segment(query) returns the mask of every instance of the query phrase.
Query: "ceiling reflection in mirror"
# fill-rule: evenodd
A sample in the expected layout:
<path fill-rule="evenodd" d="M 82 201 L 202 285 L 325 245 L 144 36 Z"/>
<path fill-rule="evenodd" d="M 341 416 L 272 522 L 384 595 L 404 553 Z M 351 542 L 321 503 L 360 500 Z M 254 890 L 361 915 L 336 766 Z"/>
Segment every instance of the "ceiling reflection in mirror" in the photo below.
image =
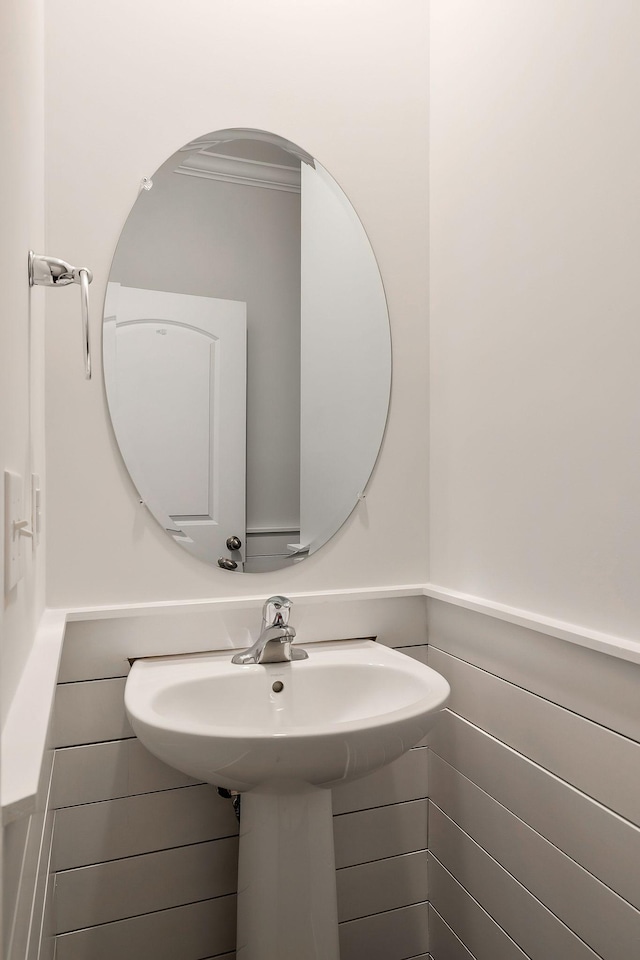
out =
<path fill-rule="evenodd" d="M 140 193 L 120 236 L 107 285 L 103 330 L 104 373 L 109 408 L 119 448 L 140 498 L 169 535 L 197 558 L 236 572 L 261 572 L 296 564 L 320 548 L 347 519 L 365 488 L 378 455 L 386 422 L 391 378 L 390 332 L 384 291 L 373 251 L 352 205 L 326 170 L 302 149 L 271 133 L 228 129 L 188 143 L 162 165 Z"/>

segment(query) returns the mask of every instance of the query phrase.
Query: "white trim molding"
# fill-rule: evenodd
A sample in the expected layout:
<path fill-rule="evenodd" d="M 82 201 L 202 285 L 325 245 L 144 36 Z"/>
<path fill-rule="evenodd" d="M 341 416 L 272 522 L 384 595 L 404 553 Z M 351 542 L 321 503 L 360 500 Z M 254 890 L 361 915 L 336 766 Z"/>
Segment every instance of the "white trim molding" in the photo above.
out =
<path fill-rule="evenodd" d="M 626 638 L 600 632 L 578 625 L 450 589 L 435 584 L 429 583 L 423 586 L 423 593 L 426 597 L 440 600 L 525 627 L 560 639 L 632 662 L 640 663 L 640 642 Z"/>
<path fill-rule="evenodd" d="M 68 622 L 101 619 L 105 619 L 191 612 L 210 612 L 256 608 L 264 603 L 265 592 L 258 594 L 240 597 L 171 601 L 160 601 L 136 604 L 72 608 L 64 611 Z M 307 592 L 287 592 L 287 596 L 292 600 L 307 604 L 386 599 L 425 595 L 423 584 L 355 588 Z"/>
<path fill-rule="evenodd" d="M 3 826 L 15 819 L 34 813 L 46 753 L 59 665 L 67 616 L 64 610 L 46 609 L 42 615 L 24 672 L 10 708 L 2 733 L 1 762 L 1 791 L 0 798 Z"/>
<path fill-rule="evenodd" d="M 433 583 L 423 583 L 320 591 L 288 594 L 292 599 L 307 604 L 423 596 L 444 601 L 463 607 L 626 660 L 640 664 L 640 641 L 593 630 L 589 628 L 444 587 Z M 264 602 L 264 594 L 242 597 L 207 599 L 181 601 L 161 601 L 137 604 L 76 608 L 64 611 L 68 621 L 105 619 L 191 612 L 200 612 L 255 608 Z"/>

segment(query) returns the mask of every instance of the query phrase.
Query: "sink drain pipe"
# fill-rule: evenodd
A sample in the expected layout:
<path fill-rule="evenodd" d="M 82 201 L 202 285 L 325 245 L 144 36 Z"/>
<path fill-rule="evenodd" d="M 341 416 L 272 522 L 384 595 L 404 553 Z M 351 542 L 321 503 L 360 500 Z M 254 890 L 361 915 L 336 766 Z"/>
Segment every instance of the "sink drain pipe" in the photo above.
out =
<path fill-rule="evenodd" d="M 241 794 L 237 791 L 229 790 L 218 786 L 217 791 L 219 796 L 225 799 L 230 799 L 232 802 L 236 817 L 239 823 L 241 818 Z"/>

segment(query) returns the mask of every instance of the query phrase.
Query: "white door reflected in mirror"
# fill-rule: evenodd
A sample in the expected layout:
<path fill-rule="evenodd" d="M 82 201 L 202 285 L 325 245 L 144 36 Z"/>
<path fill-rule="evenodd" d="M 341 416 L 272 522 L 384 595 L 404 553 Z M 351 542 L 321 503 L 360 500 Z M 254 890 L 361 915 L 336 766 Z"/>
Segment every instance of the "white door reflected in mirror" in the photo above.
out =
<path fill-rule="evenodd" d="M 190 551 L 204 560 L 226 553 L 226 540 L 245 532 L 246 303 L 132 288 L 109 282 L 107 293 L 104 338 L 109 405 L 120 448 L 136 488 L 154 515 L 177 541 L 189 546 Z M 233 554 L 243 560 L 243 546 Z"/>

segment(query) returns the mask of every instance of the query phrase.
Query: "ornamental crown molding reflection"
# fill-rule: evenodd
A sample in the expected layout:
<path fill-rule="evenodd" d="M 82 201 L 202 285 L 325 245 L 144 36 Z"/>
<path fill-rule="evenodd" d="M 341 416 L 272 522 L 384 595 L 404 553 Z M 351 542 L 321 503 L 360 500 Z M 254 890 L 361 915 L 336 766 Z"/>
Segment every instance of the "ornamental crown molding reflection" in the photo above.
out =
<path fill-rule="evenodd" d="M 293 167 L 219 154 L 206 149 L 197 153 L 188 155 L 175 171 L 180 174 L 251 186 L 296 193 L 300 193 L 301 187 L 300 167 Z"/>

